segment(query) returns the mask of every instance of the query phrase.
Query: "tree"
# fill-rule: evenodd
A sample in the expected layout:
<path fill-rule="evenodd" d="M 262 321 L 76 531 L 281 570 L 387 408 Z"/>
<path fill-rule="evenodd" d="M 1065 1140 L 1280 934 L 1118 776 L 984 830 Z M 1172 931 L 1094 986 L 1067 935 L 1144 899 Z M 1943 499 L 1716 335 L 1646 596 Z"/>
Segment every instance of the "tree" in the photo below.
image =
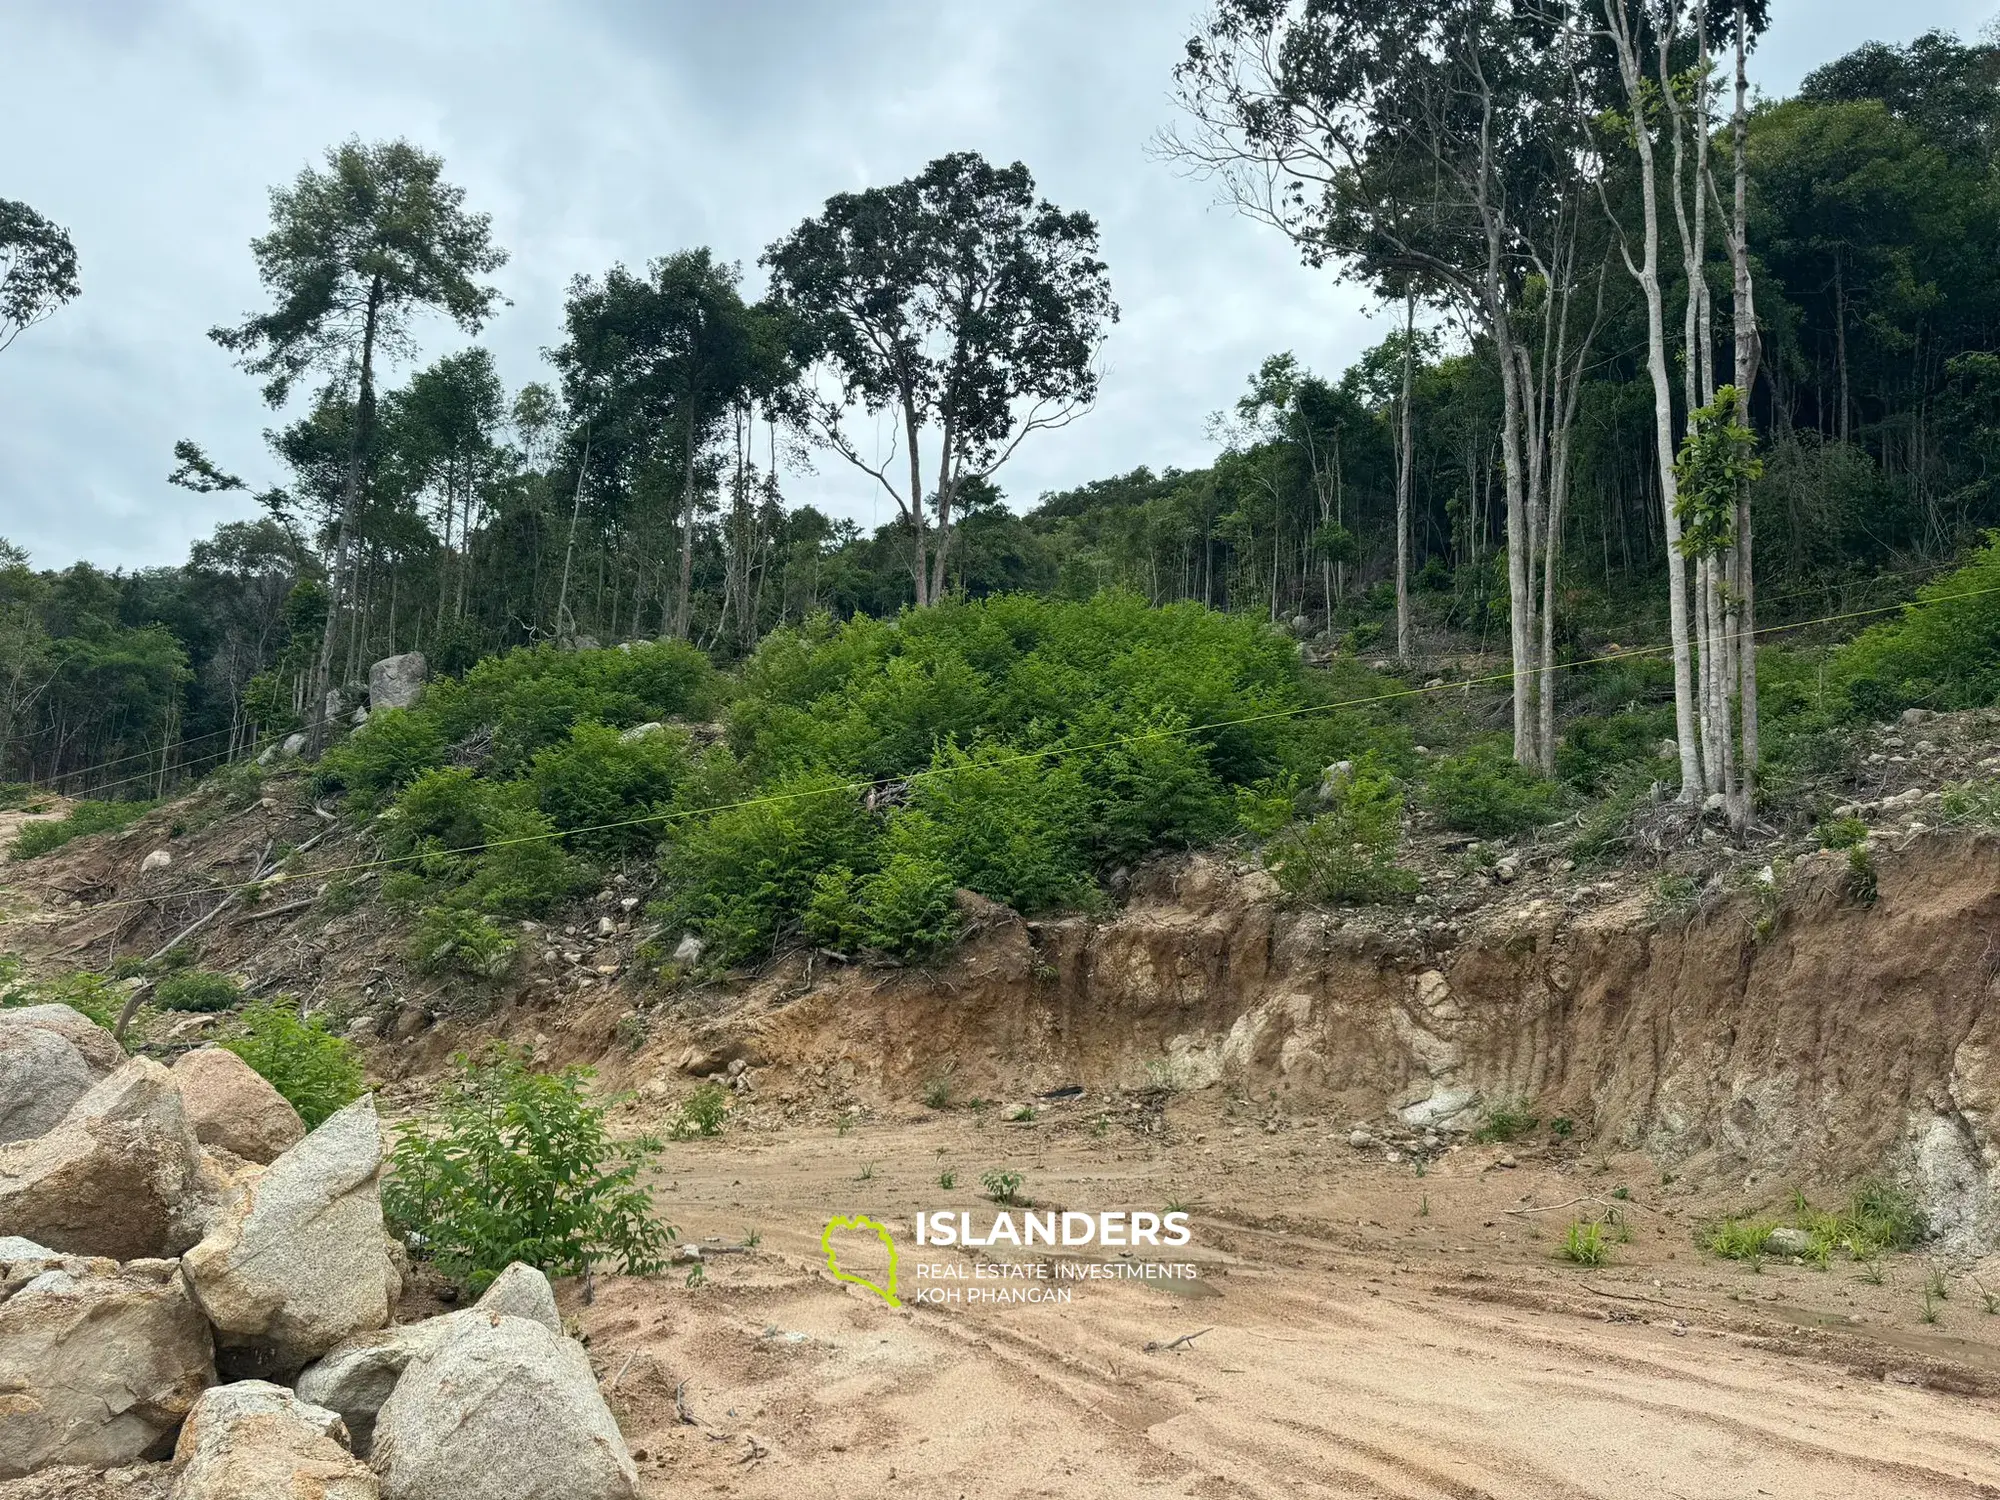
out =
<path fill-rule="evenodd" d="M 305 167 L 290 187 L 271 190 L 272 228 L 251 243 L 260 279 L 275 305 L 237 326 L 212 328 L 210 335 L 251 373 L 266 377 L 264 396 L 272 407 L 283 406 L 297 380 L 314 369 L 355 388 L 355 419 L 350 428 L 330 577 L 331 598 L 313 682 L 315 700 L 326 688 L 344 607 L 352 591 L 355 532 L 362 503 L 363 469 L 376 417 L 376 360 L 411 354 L 410 322 L 421 309 L 441 311 L 469 334 L 483 325 L 500 293 L 476 280 L 505 264 L 506 253 L 491 243 L 489 216 L 465 211 L 463 190 L 444 181 L 442 159 L 402 140 L 365 145 L 353 139 L 326 152 L 325 171 Z M 323 713 L 311 717 L 314 748 L 324 735 Z"/>
<path fill-rule="evenodd" d="M 990 479 L 1031 433 L 1065 425 L 1092 407 L 1098 390 L 1097 354 L 1107 325 L 1118 317 L 1092 218 L 1037 199 L 1026 166 L 995 167 L 973 152 L 941 157 L 905 183 L 832 197 L 821 212 L 765 251 L 775 300 L 800 320 L 810 352 L 834 389 L 804 393 L 798 416 L 819 442 L 874 479 L 892 497 L 911 532 L 915 600 L 920 608 L 944 593 L 956 493 L 970 479 Z M 896 430 L 886 454 L 864 455 L 843 424 L 854 409 L 892 416 Z M 926 489 L 922 435 L 937 430 L 935 477 Z M 892 477 L 901 446 L 908 479 Z"/>
<path fill-rule="evenodd" d="M 654 260 L 641 277 L 618 264 L 600 280 L 582 276 L 573 281 L 565 310 L 566 341 L 551 356 L 563 375 L 566 402 L 590 428 L 597 476 L 623 494 L 640 493 L 647 472 L 677 461 L 680 487 L 678 580 L 670 599 L 662 589 L 662 630 L 682 639 L 688 634 L 695 535 L 704 460 L 741 403 L 776 390 L 784 382 L 784 351 L 759 311 L 745 304 L 739 292 L 740 272 L 703 247 Z"/>
<path fill-rule="evenodd" d="M 0 199 L 0 351 L 8 347 L 26 328 L 46 318 L 80 293 L 77 256 L 68 233 L 22 202 Z"/>
<path fill-rule="evenodd" d="M 441 629 L 447 616 L 464 618 L 476 511 L 495 478 L 501 455 L 497 437 L 505 409 L 505 395 L 490 351 L 474 347 L 443 358 L 414 376 L 407 387 L 386 399 L 382 415 L 385 461 L 400 471 L 401 481 L 411 494 L 429 489 L 436 497 L 442 542 L 439 554 L 437 619 Z M 460 542 L 454 563 L 452 543 L 455 527 Z"/>

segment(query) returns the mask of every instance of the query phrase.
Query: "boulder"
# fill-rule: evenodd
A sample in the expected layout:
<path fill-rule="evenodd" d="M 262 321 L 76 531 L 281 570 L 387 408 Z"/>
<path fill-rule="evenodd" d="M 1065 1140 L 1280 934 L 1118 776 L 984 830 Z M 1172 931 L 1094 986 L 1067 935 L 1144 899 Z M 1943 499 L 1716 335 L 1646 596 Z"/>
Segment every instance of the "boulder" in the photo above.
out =
<path fill-rule="evenodd" d="M 428 675 L 427 660 L 419 651 L 380 659 L 371 666 L 369 676 L 369 705 L 372 713 L 386 708 L 410 708 L 419 701 Z"/>
<path fill-rule="evenodd" d="M 301 1398 L 337 1411 L 348 1424 L 356 1454 L 368 1455 L 377 1418 L 404 1370 L 414 1359 L 434 1353 L 466 1320 L 500 1315 L 527 1318 L 561 1336 L 561 1322 L 547 1278 L 535 1268 L 516 1261 L 498 1276 L 472 1309 L 363 1335 L 345 1342 L 300 1373 L 295 1386 Z"/>
<path fill-rule="evenodd" d="M 189 1298 L 171 1261 L 138 1261 L 123 1269 L 110 1260 L 65 1257 L 22 1268 L 35 1274 L 0 1300 L 0 1478 L 19 1477 L 59 1463 L 104 1468 L 168 1455 L 177 1429 L 215 1373 L 209 1328 Z M 0 1256 L 14 1254 L 0 1240 Z"/>
<path fill-rule="evenodd" d="M 1786 1226 L 1771 1229 L 1763 1248 L 1773 1255 L 1788 1256 L 1805 1256 L 1813 1250 L 1813 1237 L 1803 1229 Z"/>
<path fill-rule="evenodd" d="M 452 1336 L 412 1360 L 377 1417 L 372 1460 L 386 1500 L 637 1500 L 636 1469 L 581 1346 L 534 1321 L 475 1310 L 469 1317 L 454 1318 Z"/>
<path fill-rule="evenodd" d="M 183 1270 L 197 1301 L 217 1331 L 226 1369 L 289 1374 L 354 1334 L 386 1327 L 401 1287 L 401 1276 L 387 1251 L 378 1191 L 383 1139 L 372 1096 L 365 1096 L 334 1115 L 255 1176 L 217 1216 L 212 1230 L 184 1256 Z"/>
<path fill-rule="evenodd" d="M 47 1004 L 0 1010 L 0 1144 L 37 1137 L 52 1129 L 97 1081 L 123 1063 L 126 1055 L 109 1033 L 66 1005 Z"/>
<path fill-rule="evenodd" d="M 202 1194 L 200 1150 L 169 1070 L 147 1058 L 133 1058 L 91 1087 L 52 1130 L 36 1138 L 0 1145 L 0 1235 L 21 1235 L 60 1251 L 122 1259 L 178 1255 L 198 1238 L 214 1204 Z"/>
<path fill-rule="evenodd" d="M 174 862 L 172 852 L 163 848 L 156 848 L 148 853 L 140 864 L 139 873 L 143 875 L 170 868 Z"/>
<path fill-rule="evenodd" d="M 203 1395 L 187 1418 L 174 1453 L 177 1475 L 170 1500 L 369 1500 L 379 1500 L 380 1487 L 373 1475 L 348 1450 L 346 1428 L 337 1414 L 303 1401 L 282 1387 L 258 1379 L 214 1387 Z"/>
<path fill-rule="evenodd" d="M 304 752 L 308 742 L 308 736 L 303 732 L 294 732 L 285 738 L 279 748 L 279 758 L 296 758 Z"/>
<path fill-rule="evenodd" d="M 247 1161 L 266 1165 L 305 1137 L 305 1126 L 297 1113 L 278 1091 L 237 1055 L 220 1047 L 203 1047 L 181 1055 L 171 1070 L 198 1140 L 205 1146 L 217 1147 Z"/>
<path fill-rule="evenodd" d="M 622 731 L 619 736 L 621 742 L 634 742 L 665 733 L 665 725 L 657 721 L 650 721 L 633 726 Z"/>

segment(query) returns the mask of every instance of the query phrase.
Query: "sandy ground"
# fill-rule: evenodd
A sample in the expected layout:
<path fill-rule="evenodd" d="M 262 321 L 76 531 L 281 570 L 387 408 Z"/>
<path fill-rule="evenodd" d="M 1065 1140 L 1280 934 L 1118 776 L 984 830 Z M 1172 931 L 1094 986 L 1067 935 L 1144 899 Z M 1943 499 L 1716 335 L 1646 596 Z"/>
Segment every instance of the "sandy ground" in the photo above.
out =
<path fill-rule="evenodd" d="M 1185 1096 L 1159 1117 L 1079 1100 L 1022 1125 L 954 1110 L 835 1130 L 731 1133 L 668 1147 L 660 1199 L 687 1241 L 710 1244 L 703 1284 L 611 1278 L 564 1289 L 654 1496 L 848 1497 L 893 1491 L 924 1496 L 1623 1497 L 2000 1495 L 2000 1318 L 1985 1315 L 1979 1267 L 1889 1256 L 1878 1286 L 1853 1267 L 1768 1262 L 1758 1271 L 1696 1252 L 1692 1226 L 1710 1210 L 1639 1158 L 1469 1145 L 1427 1166 L 1352 1147 L 1346 1121 L 1289 1121 L 1276 1133 L 1204 1096 Z M 988 1170 L 1017 1170 L 1034 1205 L 1090 1211 L 1193 1205 L 1193 1245 L 1157 1256 L 1196 1265 L 1198 1280 L 1143 1283 L 1031 1279 L 1047 1251 L 1002 1253 L 1020 1274 L 999 1280 L 994 1251 L 916 1251 L 907 1232 L 917 1209 L 994 1213 L 978 1182 Z M 831 1214 L 876 1216 L 899 1230 L 899 1287 L 1070 1288 L 1068 1303 L 890 1306 L 825 1274 L 818 1237 Z M 1554 1254 L 1570 1221 L 1617 1208 L 1610 1263 L 1582 1269 Z M 1934 1269 L 1949 1273 L 1936 1323 L 1923 1322 L 1923 1286 Z M 919 1277 L 917 1262 L 964 1268 L 962 1282 Z"/>

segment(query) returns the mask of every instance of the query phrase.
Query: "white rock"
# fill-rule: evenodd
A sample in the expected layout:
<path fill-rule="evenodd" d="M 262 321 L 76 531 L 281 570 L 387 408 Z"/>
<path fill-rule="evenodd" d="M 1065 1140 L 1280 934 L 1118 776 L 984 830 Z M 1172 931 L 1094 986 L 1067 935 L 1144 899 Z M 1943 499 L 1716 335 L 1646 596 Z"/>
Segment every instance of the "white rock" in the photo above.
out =
<path fill-rule="evenodd" d="M 168 1261 L 142 1261 L 125 1270 L 106 1260 L 76 1257 L 53 1264 L 0 1302 L 0 1479 L 17 1477 L 60 1463 L 99 1469 L 168 1455 L 176 1429 L 214 1375 L 211 1333 Z M 38 1258 L 20 1254 L 21 1240 L 0 1240 L 0 1261 Z"/>
<path fill-rule="evenodd" d="M 1772 1230 L 1765 1242 L 1765 1249 L 1771 1254 L 1785 1256 L 1803 1256 L 1812 1249 L 1812 1238 L 1806 1231 L 1794 1227 L 1782 1226 Z"/>
<path fill-rule="evenodd" d="M 370 1451 L 375 1420 L 411 1360 L 435 1352 L 465 1320 L 500 1315 L 526 1318 L 562 1335 L 561 1321 L 547 1277 L 535 1268 L 516 1262 L 503 1270 L 472 1309 L 363 1335 L 345 1342 L 301 1372 L 295 1388 L 302 1399 L 336 1410 L 347 1423 L 356 1453 L 366 1456 Z"/>
<path fill-rule="evenodd" d="M 380 1482 L 348 1452 L 346 1428 L 337 1414 L 304 1401 L 282 1387 L 258 1379 L 214 1387 L 202 1396 L 188 1417 L 174 1452 L 177 1476 L 170 1500 L 379 1500 Z"/>
<path fill-rule="evenodd" d="M 390 708 L 408 708 L 419 702 L 428 674 L 427 660 L 422 653 L 412 652 L 378 660 L 371 666 L 369 674 L 369 707 L 374 711 Z"/>
<path fill-rule="evenodd" d="M 367 723 L 370 716 L 370 710 L 364 705 L 356 707 L 350 717 L 350 725 L 357 728 Z"/>
<path fill-rule="evenodd" d="M 531 1320 L 475 1311 L 438 1348 L 413 1358 L 378 1417 L 372 1458 L 386 1500 L 637 1500 L 637 1473 L 582 1347 Z"/>
<path fill-rule="evenodd" d="M 280 758 L 295 758 L 303 752 L 308 742 L 308 736 L 302 732 L 295 732 L 287 737 L 279 748 Z"/>
<path fill-rule="evenodd" d="M 371 1095 L 365 1096 L 334 1115 L 267 1167 L 219 1217 L 211 1232 L 188 1252 L 182 1266 L 198 1302 L 215 1327 L 231 1368 L 291 1372 L 355 1334 L 386 1327 L 401 1287 L 401 1275 L 387 1253 L 378 1190 L 383 1138 Z"/>
<path fill-rule="evenodd" d="M 664 724 L 657 722 L 647 722 L 629 728 L 621 732 L 619 737 L 622 742 L 633 742 L 666 733 Z"/>
<path fill-rule="evenodd" d="M 1357 1128 L 1351 1131 L 1348 1140 L 1350 1147 L 1357 1150 L 1364 1150 L 1371 1149 L 1375 1143 L 1374 1137 L 1365 1130 Z"/>
<path fill-rule="evenodd" d="M 177 1255 L 196 1239 L 214 1205 L 201 1196 L 200 1149 L 168 1070 L 150 1059 L 134 1058 L 90 1088 L 53 1129 L 38 1137 L 0 1145 L 0 1235 L 17 1234 L 64 1252 L 118 1259 Z"/>
<path fill-rule="evenodd" d="M 220 1047 L 204 1047 L 182 1054 L 171 1070 L 198 1140 L 204 1145 L 219 1147 L 249 1162 L 267 1164 L 304 1138 L 306 1131 L 300 1116 L 278 1091 L 238 1056 Z"/>
<path fill-rule="evenodd" d="M 677 964 L 687 966 L 699 963 L 705 948 L 704 942 L 692 933 L 683 936 L 673 951 L 672 960 Z"/>
<path fill-rule="evenodd" d="M 158 848 L 149 852 L 140 864 L 139 871 L 142 875 L 170 868 L 174 862 L 172 853 L 164 848 Z"/>
<path fill-rule="evenodd" d="M 66 1005 L 48 1004 L 0 1010 L 0 1143 L 37 1137 L 52 1129 L 96 1082 L 123 1063 L 126 1055 L 111 1035 Z"/>

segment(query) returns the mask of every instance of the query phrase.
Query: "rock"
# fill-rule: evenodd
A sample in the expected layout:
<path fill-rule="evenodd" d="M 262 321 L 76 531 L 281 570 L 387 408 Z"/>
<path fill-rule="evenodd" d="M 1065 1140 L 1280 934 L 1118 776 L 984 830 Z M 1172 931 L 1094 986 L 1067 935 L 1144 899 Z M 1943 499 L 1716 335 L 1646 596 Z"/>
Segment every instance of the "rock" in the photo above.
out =
<path fill-rule="evenodd" d="M 608 938 L 614 935 L 616 928 L 615 922 L 608 916 L 600 916 L 597 921 L 596 931 L 599 938 Z"/>
<path fill-rule="evenodd" d="M 1511 884 L 1520 876 L 1520 863 L 1515 857 L 1509 856 L 1498 861 L 1493 868 L 1493 876 L 1503 884 Z"/>
<path fill-rule="evenodd" d="M 304 750 L 308 742 L 308 736 L 302 732 L 296 732 L 286 737 L 279 748 L 279 758 L 297 758 Z"/>
<path fill-rule="evenodd" d="M 1501 1168 L 1510 1170 L 1516 1168 L 1518 1164 L 1515 1157 L 1510 1153 L 1501 1155 L 1496 1164 Z"/>
<path fill-rule="evenodd" d="M 122 1064 L 126 1055 L 111 1035 L 66 1005 L 50 1004 L 0 1010 L 0 1144 L 37 1137 L 52 1129 L 102 1077 Z"/>
<path fill-rule="evenodd" d="M 1727 810 L 1728 801 L 1727 796 L 1720 792 L 1713 792 L 1706 796 L 1703 803 L 1703 811 L 1705 815 L 1713 815 L 1722 813 Z"/>
<path fill-rule="evenodd" d="M 472 1309 L 364 1335 L 345 1342 L 299 1373 L 296 1389 L 302 1399 L 336 1410 L 349 1426 L 355 1453 L 368 1456 L 378 1415 L 403 1372 L 414 1358 L 435 1353 L 468 1318 L 523 1317 L 560 1336 L 563 1330 L 550 1285 L 542 1272 L 518 1261 L 503 1270 Z"/>
<path fill-rule="evenodd" d="M 277 1090 L 235 1054 L 219 1047 L 203 1047 L 181 1055 L 171 1070 L 198 1140 L 205 1146 L 219 1147 L 248 1162 L 268 1164 L 305 1137 L 303 1120 Z"/>
<path fill-rule="evenodd" d="M 678 965 L 691 966 L 699 963 L 705 948 L 704 942 L 692 933 L 682 937 L 672 953 L 672 961 Z"/>
<path fill-rule="evenodd" d="M 174 862 L 172 853 L 163 847 L 151 851 L 143 858 L 138 871 L 142 875 L 170 868 Z"/>
<path fill-rule="evenodd" d="M 347 701 L 344 693 L 341 689 L 335 688 L 327 690 L 323 704 L 323 720 L 329 724 L 336 723 L 347 712 Z"/>
<path fill-rule="evenodd" d="M 365 705 L 356 707 L 350 717 L 350 724 L 354 727 L 358 728 L 367 723 L 370 716 L 370 710 Z"/>
<path fill-rule="evenodd" d="M 1677 742 L 1673 739 L 1663 738 L 1656 744 L 1655 751 L 1656 758 L 1664 760 L 1678 760 L 1679 751 Z"/>
<path fill-rule="evenodd" d="M 346 1427 L 337 1414 L 302 1400 L 284 1388 L 258 1379 L 214 1387 L 203 1395 L 189 1415 L 173 1454 L 178 1472 L 171 1500 L 372 1500 L 380 1500 L 380 1482 L 348 1451 Z"/>
<path fill-rule="evenodd" d="M 149 1059 L 135 1057 L 91 1087 L 53 1128 L 39 1137 L 0 1145 L 0 1235 L 19 1234 L 60 1251 L 122 1259 L 177 1255 L 197 1238 L 213 1205 L 201 1196 L 199 1147 L 168 1069 Z"/>
<path fill-rule="evenodd" d="M 369 705 L 373 713 L 386 708 L 410 708 L 420 700 L 428 675 L 428 665 L 425 656 L 418 651 L 377 660 L 370 668 L 368 684 Z"/>
<path fill-rule="evenodd" d="M 1805 1230 L 1787 1226 L 1773 1229 L 1765 1241 L 1765 1250 L 1771 1254 L 1783 1256 L 1804 1256 L 1812 1250 L 1812 1238 Z"/>
<path fill-rule="evenodd" d="M 528 1319 L 475 1310 L 434 1350 L 417 1355 L 407 1367 L 377 1418 L 372 1461 L 386 1500 L 637 1500 L 637 1472 L 581 1346 Z"/>
<path fill-rule="evenodd" d="M 1004 1118 L 1009 1122 L 1031 1122 L 1035 1117 L 1035 1112 L 1032 1106 L 1024 1103 L 1011 1106 L 1005 1113 Z"/>
<path fill-rule="evenodd" d="M 1371 1149 L 1375 1143 L 1374 1137 L 1365 1130 L 1357 1128 L 1350 1132 L 1347 1143 L 1353 1148 L 1359 1150 Z"/>
<path fill-rule="evenodd" d="M 386 1252 L 378 1188 L 383 1138 L 371 1095 L 364 1097 L 335 1114 L 263 1170 L 221 1214 L 213 1228 L 184 1258 L 183 1270 L 200 1306 L 215 1326 L 227 1367 L 291 1372 L 355 1334 L 387 1326 L 402 1277 Z"/>
<path fill-rule="evenodd" d="M 1900 722 L 1907 726 L 1913 726 L 1924 722 L 1933 716 L 1931 711 L 1917 707 L 1912 707 L 1904 710 L 1900 716 Z"/>
<path fill-rule="evenodd" d="M 59 1463 L 100 1469 L 169 1454 L 174 1433 L 214 1375 L 211 1334 L 169 1261 L 139 1261 L 124 1269 L 107 1260 L 72 1257 L 57 1260 L 0 1300 L 0 1479 L 18 1477 Z M 0 1240 L 0 1260 L 11 1260 L 20 1252 Z"/>
<path fill-rule="evenodd" d="M 562 1323 L 548 1278 L 540 1270 L 522 1262 L 513 1262 L 489 1286 L 475 1305 L 477 1309 L 490 1313 L 525 1318 L 541 1324 L 557 1335 L 564 1333 Z"/>
<path fill-rule="evenodd" d="M 647 722 L 622 730 L 619 736 L 621 742 L 629 743 L 665 733 L 665 725 L 659 722 Z"/>

